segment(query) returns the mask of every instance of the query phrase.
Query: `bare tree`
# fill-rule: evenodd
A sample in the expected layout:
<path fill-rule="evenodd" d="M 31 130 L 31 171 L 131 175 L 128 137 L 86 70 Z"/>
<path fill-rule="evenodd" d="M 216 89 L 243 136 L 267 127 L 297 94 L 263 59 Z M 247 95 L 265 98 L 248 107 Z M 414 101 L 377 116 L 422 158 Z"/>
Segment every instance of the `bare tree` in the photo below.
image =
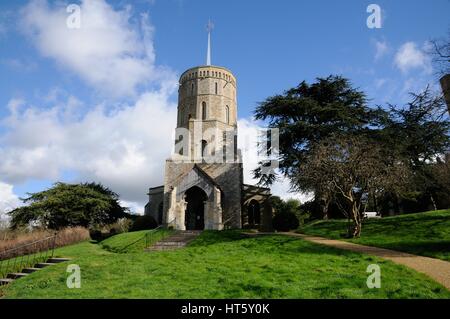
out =
<path fill-rule="evenodd" d="M 431 46 L 428 52 L 432 57 L 433 64 L 439 77 L 450 73 L 450 29 L 448 33 L 446 39 L 437 39 L 431 40 Z"/>
<path fill-rule="evenodd" d="M 301 182 L 313 185 L 325 185 L 329 191 L 344 200 L 344 205 L 340 205 L 344 214 L 353 221 L 353 228 L 350 232 L 351 237 L 359 237 L 361 233 L 362 218 L 365 208 L 363 198 L 367 198 L 390 190 L 397 189 L 406 184 L 409 174 L 405 165 L 389 152 L 389 148 L 383 147 L 378 143 L 363 137 L 354 137 L 335 136 L 327 140 L 315 145 L 311 154 L 302 165 L 304 174 L 297 177 Z"/>

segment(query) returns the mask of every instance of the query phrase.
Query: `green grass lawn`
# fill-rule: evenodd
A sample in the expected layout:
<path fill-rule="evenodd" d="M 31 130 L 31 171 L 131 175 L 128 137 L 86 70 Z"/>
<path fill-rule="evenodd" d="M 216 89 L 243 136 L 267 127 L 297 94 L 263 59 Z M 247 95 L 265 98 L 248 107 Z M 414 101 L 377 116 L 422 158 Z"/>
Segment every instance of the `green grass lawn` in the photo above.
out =
<path fill-rule="evenodd" d="M 141 251 L 126 253 L 114 253 L 115 247 L 122 247 L 123 243 L 116 238 L 109 239 L 109 250 L 103 249 L 104 245 L 87 242 L 59 249 L 57 254 L 73 258 L 70 263 L 79 265 L 81 269 L 81 289 L 67 289 L 66 284 L 66 268 L 68 263 L 55 265 L 16 281 L 2 290 L 5 298 L 450 298 L 450 292 L 427 277 L 409 269 L 378 258 L 340 250 L 307 242 L 301 239 L 280 235 L 253 237 L 247 237 L 238 231 L 228 231 L 220 232 L 206 231 L 187 247 L 176 251 L 146 253 Z M 381 268 L 381 289 L 370 289 L 366 287 L 367 265 L 377 263 Z M 136 236 L 131 233 L 121 237 Z"/>
<path fill-rule="evenodd" d="M 450 210 L 445 210 L 413 214 L 402 215 L 377 219 L 364 220 L 361 238 L 355 239 L 345 239 L 355 243 L 380 247 L 426 256 L 437 258 L 450 261 Z M 336 239 L 342 239 L 347 229 L 347 220 L 330 220 L 328 221 L 318 221 L 307 225 L 298 231 L 306 234 L 313 235 Z"/>
<path fill-rule="evenodd" d="M 112 252 L 121 253 L 132 253 L 141 252 L 146 246 L 156 242 L 172 233 L 171 230 L 160 229 L 162 230 L 151 231 L 147 230 L 125 233 L 114 236 L 102 241 L 99 245 L 104 249 Z M 151 234 L 148 238 L 148 243 L 143 239 L 146 234 Z"/>

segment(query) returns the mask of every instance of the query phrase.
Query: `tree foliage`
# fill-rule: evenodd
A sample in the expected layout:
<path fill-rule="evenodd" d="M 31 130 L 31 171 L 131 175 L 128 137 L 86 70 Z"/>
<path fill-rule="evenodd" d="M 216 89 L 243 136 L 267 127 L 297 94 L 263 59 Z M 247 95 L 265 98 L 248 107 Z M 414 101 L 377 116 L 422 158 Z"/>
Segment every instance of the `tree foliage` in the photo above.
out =
<path fill-rule="evenodd" d="M 112 223 L 121 218 L 128 216 L 128 209 L 121 206 L 119 202 L 119 196 L 109 189 L 100 184 L 93 183 L 75 184 L 56 183 L 52 188 L 41 192 L 33 193 L 29 193 L 27 198 L 22 199 L 25 205 L 14 210 L 8 213 L 11 218 L 11 227 L 16 228 L 23 225 L 36 224 L 42 227 L 53 229 L 75 226 L 91 227 L 104 225 Z"/>
<path fill-rule="evenodd" d="M 360 237 L 362 216 L 365 209 L 364 205 L 367 201 L 365 199 L 387 191 L 397 191 L 406 185 L 409 177 L 409 172 L 406 166 L 396 158 L 392 157 L 392 153 L 373 141 L 361 136 L 333 136 L 327 140 L 316 144 L 304 162 L 300 164 L 303 174 L 296 176 L 296 184 L 326 184 L 343 214 L 353 221 L 352 237 Z"/>
<path fill-rule="evenodd" d="M 391 105 L 386 108 L 377 107 L 371 108 L 364 93 L 357 89 L 353 88 L 349 80 L 338 76 L 330 76 L 326 78 L 318 78 L 315 83 L 309 84 L 304 81 L 297 87 L 288 90 L 283 94 L 270 97 L 258 105 L 255 114 L 256 119 L 267 121 L 270 127 L 279 129 L 279 172 L 290 180 L 293 190 L 304 192 L 313 192 L 315 196 L 315 207 L 319 207 L 323 218 L 327 217 L 330 204 L 340 207 L 345 214 L 354 221 L 353 235 L 358 236 L 361 231 L 361 216 L 365 206 L 372 197 L 375 207 L 378 199 L 388 196 L 397 198 L 411 194 L 429 197 L 433 203 L 438 202 L 435 197 L 444 195 L 439 190 L 440 185 L 447 185 L 437 175 L 437 162 L 449 148 L 449 123 L 443 98 L 428 89 L 418 94 L 412 94 L 411 102 L 401 108 Z M 254 175 L 262 184 L 269 185 L 277 179 L 277 172 L 273 171 L 269 174 L 263 174 L 265 162 L 261 162 Z M 445 165 L 438 168 L 445 171 Z"/>
<path fill-rule="evenodd" d="M 390 148 L 396 148 L 404 159 L 411 170 L 414 177 L 410 186 L 409 193 L 421 197 L 425 196 L 429 198 L 435 209 L 437 208 L 435 200 L 436 195 L 439 191 L 438 182 L 439 177 L 435 173 L 435 167 L 450 147 L 450 141 L 449 137 L 450 129 L 450 123 L 447 112 L 447 108 L 442 95 L 433 93 L 428 87 L 424 91 L 418 94 L 411 93 L 411 101 L 403 107 L 399 108 L 390 104 L 389 118 L 384 129 L 385 138 Z"/>
<path fill-rule="evenodd" d="M 267 120 L 270 127 L 279 129 L 280 169 L 286 176 L 297 176 L 299 164 L 302 162 L 313 144 L 325 139 L 338 131 L 353 133 L 359 132 L 370 125 L 375 125 L 375 112 L 368 108 L 365 93 L 353 88 L 348 80 L 339 76 L 330 76 L 326 78 L 318 78 L 316 83 L 310 85 L 304 81 L 297 87 L 289 90 L 283 94 L 271 97 L 260 103 L 255 112 L 255 119 L 260 120 Z M 263 178 L 263 182 L 271 184 L 276 176 L 259 176 L 261 169 L 254 172 L 258 178 Z"/>
<path fill-rule="evenodd" d="M 437 74 L 440 76 L 450 73 L 450 29 L 447 34 L 447 38 L 436 39 L 431 41 L 431 45 L 428 53 L 432 58 L 434 68 L 437 70 Z"/>
<path fill-rule="evenodd" d="M 316 83 L 309 84 L 304 81 L 298 86 L 287 91 L 283 94 L 274 96 L 259 104 L 255 112 L 255 118 L 259 120 L 266 120 L 271 128 L 279 128 L 279 171 L 290 180 L 294 190 L 305 192 L 314 192 L 317 200 L 321 203 L 322 213 L 326 218 L 329 204 L 332 198 L 331 190 L 327 184 L 322 182 L 316 183 L 311 180 L 297 179 L 304 173 L 302 164 L 309 155 L 313 146 L 327 139 L 334 134 L 339 133 L 350 135 L 358 135 L 369 134 L 372 127 L 378 127 L 385 114 L 381 109 L 370 109 L 367 105 L 367 99 L 364 93 L 357 89 L 353 88 L 349 80 L 339 76 L 330 76 L 326 78 L 318 78 Z M 264 162 L 254 172 L 254 176 L 260 179 L 261 184 L 269 185 L 276 180 L 276 171 L 269 174 L 262 174 Z"/>

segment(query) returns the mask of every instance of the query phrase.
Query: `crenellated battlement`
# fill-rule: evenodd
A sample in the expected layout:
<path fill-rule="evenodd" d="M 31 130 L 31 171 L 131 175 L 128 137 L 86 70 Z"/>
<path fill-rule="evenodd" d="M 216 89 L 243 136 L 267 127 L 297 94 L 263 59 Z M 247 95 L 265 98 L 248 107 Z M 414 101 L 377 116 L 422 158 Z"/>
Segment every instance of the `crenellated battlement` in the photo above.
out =
<path fill-rule="evenodd" d="M 200 66 L 189 69 L 182 74 L 179 81 L 180 86 L 185 85 L 188 81 L 199 80 L 207 78 L 213 78 L 217 80 L 221 80 L 231 83 L 236 89 L 236 79 L 230 70 L 223 67 L 215 66 Z"/>

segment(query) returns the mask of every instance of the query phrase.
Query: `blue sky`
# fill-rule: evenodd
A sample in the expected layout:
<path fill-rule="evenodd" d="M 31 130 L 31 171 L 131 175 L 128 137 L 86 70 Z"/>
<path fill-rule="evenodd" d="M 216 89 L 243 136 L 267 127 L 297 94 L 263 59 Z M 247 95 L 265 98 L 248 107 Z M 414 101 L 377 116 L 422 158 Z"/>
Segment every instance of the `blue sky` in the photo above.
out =
<path fill-rule="evenodd" d="M 249 132 L 254 124 L 250 117 L 258 101 L 296 85 L 303 80 L 310 82 L 316 78 L 334 74 L 342 74 L 367 93 L 373 104 L 405 103 L 408 91 L 419 91 L 429 84 L 436 88 L 437 78 L 426 52 L 429 39 L 445 37 L 449 29 L 450 0 L 386 1 L 300 1 L 288 0 L 274 1 L 138 0 L 134 1 L 90 0 L 80 1 L 4 0 L 0 2 L 0 157 L 0 208 L 17 204 L 17 196 L 23 196 L 25 192 L 41 190 L 57 180 L 72 181 L 94 180 L 103 182 L 120 193 L 131 207 L 143 207 L 146 188 L 162 183 L 163 160 L 170 154 L 171 134 L 175 122 L 176 94 L 176 79 L 185 69 L 205 63 L 206 53 L 206 23 L 210 17 L 215 25 L 212 37 L 212 63 L 232 69 L 238 80 L 238 102 L 241 133 Z M 81 31 L 69 30 L 63 24 L 68 15 L 65 10 L 69 3 L 81 4 Z M 369 29 L 366 24 L 367 5 L 377 3 L 382 9 L 382 29 Z M 298 195 L 287 193 L 287 182 L 275 187 L 274 192 L 285 197 Z"/>

